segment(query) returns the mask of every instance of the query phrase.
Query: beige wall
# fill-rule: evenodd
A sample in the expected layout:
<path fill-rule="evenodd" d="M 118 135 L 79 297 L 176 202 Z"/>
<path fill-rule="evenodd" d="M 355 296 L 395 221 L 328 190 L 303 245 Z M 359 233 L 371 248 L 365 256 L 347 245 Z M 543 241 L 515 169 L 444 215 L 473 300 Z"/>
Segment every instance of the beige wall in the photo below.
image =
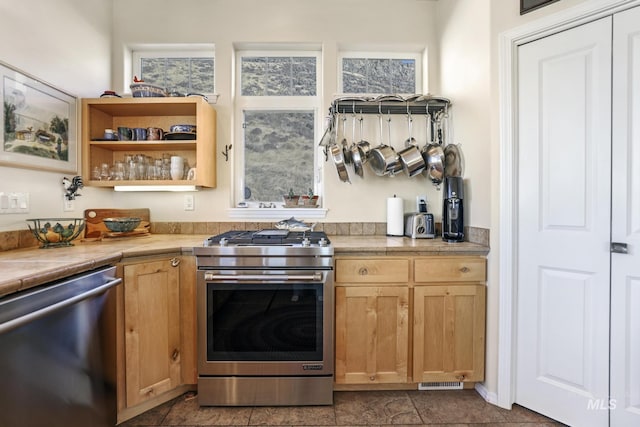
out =
<path fill-rule="evenodd" d="M 491 251 L 489 257 L 487 305 L 486 377 L 483 386 L 489 394 L 489 399 L 494 399 L 497 389 L 498 351 L 499 249 L 500 170 L 498 38 L 501 33 L 584 2 L 586 0 L 564 0 L 521 16 L 519 12 L 519 2 L 510 0 L 442 0 L 437 2 L 437 29 L 440 54 L 439 62 L 440 86 L 445 94 L 455 100 L 455 141 L 462 144 L 466 161 L 465 178 L 469 183 L 469 209 L 473 225 L 491 229 Z"/>
<path fill-rule="evenodd" d="M 383 1 L 359 0 L 341 1 L 249 0 L 165 1 L 159 9 L 155 0 L 114 0 L 113 80 L 115 89 L 121 91 L 129 85 L 122 75 L 124 51 L 126 46 L 142 43 L 214 43 L 216 47 L 216 83 L 220 97 L 216 106 L 218 113 L 218 145 L 237 144 L 233 139 L 232 58 L 234 47 L 239 43 L 262 42 L 270 43 L 291 42 L 313 43 L 323 47 L 323 97 L 322 116 L 327 114 L 330 103 L 337 91 L 337 70 L 336 53 L 345 46 L 378 47 L 419 52 L 428 49 L 429 56 L 437 58 L 434 18 L 435 3 L 415 0 Z M 386 198 L 395 194 L 405 199 L 405 209 L 410 210 L 415 204 L 415 195 L 426 194 L 431 201 L 430 208 L 439 214 L 441 194 L 423 176 L 410 179 L 402 175 L 392 178 L 375 176 L 369 170 L 364 180 L 354 175 L 351 185 L 340 182 L 333 163 L 324 162 L 325 205 L 329 210 L 326 220 L 336 222 L 361 221 L 378 222 L 386 220 Z M 195 212 L 182 212 L 181 195 L 166 195 L 130 194 L 117 196 L 118 204 L 134 207 L 143 203 L 151 208 L 153 217 L 160 220 L 182 219 L 189 220 L 225 220 L 232 201 L 232 167 L 217 150 L 219 188 L 211 191 L 200 191 L 195 196 Z M 406 123 L 398 115 L 398 126 L 394 125 L 392 139 L 399 143 L 406 138 Z M 380 139 L 373 115 L 366 131 L 367 139 L 377 144 Z M 435 58 L 431 63 L 429 85 L 435 87 L 437 71 Z M 145 25 L 139 25 L 143 16 Z"/>
<path fill-rule="evenodd" d="M 0 60 L 16 68 L 77 97 L 96 97 L 110 82 L 111 0 L 27 0 L 17 1 L 1 0 L 0 8 Z M 0 231 L 27 229 L 25 218 L 40 217 L 68 217 L 76 215 L 82 216 L 81 207 L 86 198 L 88 204 L 97 203 L 98 196 L 105 205 L 111 205 L 110 194 L 98 195 L 88 189 L 81 192 L 76 211 L 71 213 L 62 212 L 64 190 L 61 181 L 64 173 L 46 172 L 19 168 L 0 166 L 0 192 L 29 192 L 31 208 L 29 214 L 10 214 L 0 215 Z"/>

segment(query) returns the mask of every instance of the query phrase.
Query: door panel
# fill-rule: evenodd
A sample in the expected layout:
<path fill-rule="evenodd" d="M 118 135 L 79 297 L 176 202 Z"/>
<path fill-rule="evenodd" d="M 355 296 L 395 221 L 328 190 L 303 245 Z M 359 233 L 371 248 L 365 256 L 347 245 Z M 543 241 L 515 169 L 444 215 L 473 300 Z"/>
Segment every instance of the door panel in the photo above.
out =
<path fill-rule="evenodd" d="M 613 115 L 612 170 L 612 241 L 627 243 L 629 254 L 613 253 L 611 257 L 612 268 L 611 285 L 611 399 L 608 403 L 611 409 L 611 426 L 640 425 L 640 138 L 640 8 L 637 8 L 614 15 Z"/>
<path fill-rule="evenodd" d="M 608 398 L 609 278 L 610 202 L 610 115 L 606 113 L 611 107 L 611 18 L 606 18 L 521 46 L 518 51 L 519 64 L 518 111 L 518 191 L 517 364 L 516 402 L 567 424 L 585 426 L 602 426 L 607 424 L 608 412 L 588 410 L 590 402 Z"/>

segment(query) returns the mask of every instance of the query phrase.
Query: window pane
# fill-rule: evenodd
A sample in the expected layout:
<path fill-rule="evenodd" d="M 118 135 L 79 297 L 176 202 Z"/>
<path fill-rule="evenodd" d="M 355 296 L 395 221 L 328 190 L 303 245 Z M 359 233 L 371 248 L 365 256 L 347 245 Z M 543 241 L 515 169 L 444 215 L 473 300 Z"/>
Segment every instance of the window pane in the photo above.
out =
<path fill-rule="evenodd" d="M 191 58 L 191 92 L 202 93 L 212 93 L 214 86 L 214 62 L 213 58 Z"/>
<path fill-rule="evenodd" d="M 343 58 L 342 67 L 343 93 L 364 93 L 377 94 L 400 93 L 416 93 L 416 63 L 414 59 L 365 58 Z"/>
<path fill-rule="evenodd" d="M 390 82 L 392 86 L 391 93 L 415 93 L 415 60 L 409 59 L 392 59 L 390 62 Z"/>
<path fill-rule="evenodd" d="M 242 57 L 241 64 L 241 96 L 316 96 L 316 57 L 268 57 Z"/>
<path fill-rule="evenodd" d="M 190 75 L 189 58 L 167 58 L 167 62 L 165 80 L 163 86 L 170 92 L 174 92 L 186 93 L 190 91 L 189 82 L 190 84 L 189 73 Z"/>
<path fill-rule="evenodd" d="M 166 72 L 166 58 L 141 58 L 141 73 L 140 78 L 152 84 L 155 84 L 164 87 L 164 79 Z"/>
<path fill-rule="evenodd" d="M 309 188 L 314 188 L 314 111 L 252 111 L 244 111 L 245 183 L 245 194 L 249 201 L 282 202 L 282 197 L 292 189 L 298 194 L 306 194 Z"/>
<path fill-rule="evenodd" d="M 170 58 L 141 58 L 141 78 L 146 82 L 164 87 L 170 92 L 174 91 L 182 93 L 214 93 L 214 64 L 215 66 L 214 58 L 204 58 L 172 57 Z"/>

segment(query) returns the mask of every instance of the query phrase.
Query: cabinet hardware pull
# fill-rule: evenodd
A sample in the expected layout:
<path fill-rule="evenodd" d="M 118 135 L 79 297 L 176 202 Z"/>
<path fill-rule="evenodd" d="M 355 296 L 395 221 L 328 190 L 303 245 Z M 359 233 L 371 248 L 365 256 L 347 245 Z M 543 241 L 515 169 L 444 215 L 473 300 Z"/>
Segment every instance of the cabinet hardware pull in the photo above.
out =
<path fill-rule="evenodd" d="M 465 266 L 460 269 L 460 270 L 462 273 L 466 273 L 470 271 L 471 270 L 467 267 Z"/>
<path fill-rule="evenodd" d="M 173 361 L 177 360 L 177 359 L 179 355 L 179 351 L 176 349 L 174 349 L 174 350 L 171 357 Z"/>
<path fill-rule="evenodd" d="M 363 267 L 361 268 L 360 268 L 358 272 L 360 276 L 361 275 L 367 275 L 368 273 L 368 269 L 364 267 Z"/>
<path fill-rule="evenodd" d="M 180 260 L 177 258 L 175 257 L 170 260 L 170 262 L 172 267 L 176 267 L 180 264 Z"/>
<path fill-rule="evenodd" d="M 373 375 L 369 377 L 370 381 L 375 381 L 376 377 Z"/>

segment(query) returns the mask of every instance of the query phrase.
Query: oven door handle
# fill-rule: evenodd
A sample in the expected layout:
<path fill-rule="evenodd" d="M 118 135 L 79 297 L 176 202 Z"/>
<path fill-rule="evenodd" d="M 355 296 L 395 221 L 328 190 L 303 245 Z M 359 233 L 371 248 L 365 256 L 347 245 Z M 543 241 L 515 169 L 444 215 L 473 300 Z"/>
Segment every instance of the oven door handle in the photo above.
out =
<path fill-rule="evenodd" d="M 205 272 L 204 277 L 205 281 L 209 282 L 216 281 L 227 281 L 231 280 L 238 281 L 315 281 L 317 282 L 322 281 L 322 273 L 316 273 L 304 275 L 280 274 L 258 274 L 254 275 L 250 274 L 246 274 L 232 275 L 233 274 L 224 275 Z"/>

